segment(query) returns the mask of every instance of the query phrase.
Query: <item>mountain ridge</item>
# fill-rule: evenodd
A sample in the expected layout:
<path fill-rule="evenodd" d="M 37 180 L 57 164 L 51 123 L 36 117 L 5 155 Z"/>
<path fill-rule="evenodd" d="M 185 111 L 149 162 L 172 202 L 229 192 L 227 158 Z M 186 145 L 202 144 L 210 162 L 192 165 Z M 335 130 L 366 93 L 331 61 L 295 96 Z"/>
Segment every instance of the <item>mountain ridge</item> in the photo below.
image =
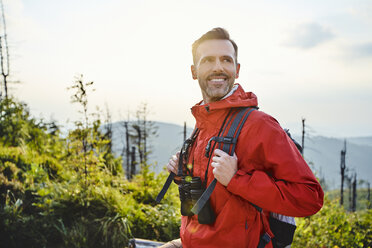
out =
<path fill-rule="evenodd" d="M 318 177 L 324 177 L 329 189 L 337 189 L 340 185 L 340 153 L 344 146 L 344 139 L 340 138 L 320 136 L 312 136 L 310 137 L 305 137 L 305 142 L 304 157 L 310 167 Z M 153 121 L 154 126 L 158 127 L 157 137 L 151 137 L 149 140 L 152 152 L 149 155 L 149 163 L 152 164 L 152 170 L 158 173 L 163 170 L 172 155 L 176 153 L 181 148 L 183 141 L 183 126 L 171 123 L 157 121 Z M 371 183 L 372 169 L 372 136 L 356 137 L 346 138 L 347 149 L 346 158 L 346 165 L 350 172 L 357 172 L 357 180 L 362 179 Z M 113 150 L 116 155 L 120 155 L 124 144 L 123 136 L 124 132 L 120 130 L 120 121 L 113 124 Z M 301 136 L 292 133 L 293 138 L 301 144 Z M 192 128 L 187 128 L 187 136 L 191 136 Z"/>

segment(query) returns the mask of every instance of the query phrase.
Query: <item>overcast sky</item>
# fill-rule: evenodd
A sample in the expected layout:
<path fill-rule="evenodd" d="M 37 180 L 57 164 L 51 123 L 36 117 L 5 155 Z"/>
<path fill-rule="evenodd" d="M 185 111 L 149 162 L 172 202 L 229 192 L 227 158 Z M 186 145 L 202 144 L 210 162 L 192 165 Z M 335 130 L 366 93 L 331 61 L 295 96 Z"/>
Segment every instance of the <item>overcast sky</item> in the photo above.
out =
<path fill-rule="evenodd" d="M 182 124 L 185 120 L 190 127 L 195 123 L 189 109 L 202 98 L 197 81 L 192 80 L 190 66 L 192 62 L 191 43 L 208 30 L 218 26 L 226 28 L 239 47 L 240 77 L 237 81 L 247 91 L 252 91 L 258 96 L 260 108 L 277 119 L 283 127 L 288 127 L 295 133 L 301 133 L 301 117 L 306 118 L 309 134 L 342 137 L 372 135 L 372 1 L 326 0 L 309 1 L 301 0 L 285 1 L 209 0 L 135 0 L 130 1 L 116 0 L 4 0 L 10 51 L 11 79 L 22 83 L 12 86 L 11 93 L 28 104 L 33 114 L 48 120 L 51 116 L 63 125 L 79 118 L 77 110 L 70 102 L 71 93 L 65 89 L 71 85 L 76 75 L 83 74 L 86 81 L 94 81 L 95 92 L 90 95 L 90 110 L 94 110 L 97 104 L 102 110 L 107 102 L 115 121 L 126 116 L 128 111 L 134 112 L 141 102 L 146 102 L 152 113 L 149 118 L 154 120 Z"/>

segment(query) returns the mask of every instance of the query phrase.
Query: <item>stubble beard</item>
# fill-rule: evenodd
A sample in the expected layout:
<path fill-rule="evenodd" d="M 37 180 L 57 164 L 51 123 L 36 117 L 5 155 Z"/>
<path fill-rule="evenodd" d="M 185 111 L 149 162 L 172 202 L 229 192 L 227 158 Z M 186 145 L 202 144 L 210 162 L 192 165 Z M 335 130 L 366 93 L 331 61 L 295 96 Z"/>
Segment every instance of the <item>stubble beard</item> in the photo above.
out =
<path fill-rule="evenodd" d="M 207 81 L 205 81 L 205 85 L 207 86 L 205 90 L 206 97 L 208 98 L 209 102 L 213 102 L 221 100 L 223 97 L 229 93 L 233 86 L 234 82 L 229 82 L 229 79 L 227 84 L 222 86 L 223 87 L 214 87 L 209 85 Z M 205 100 L 207 100 L 206 98 Z"/>

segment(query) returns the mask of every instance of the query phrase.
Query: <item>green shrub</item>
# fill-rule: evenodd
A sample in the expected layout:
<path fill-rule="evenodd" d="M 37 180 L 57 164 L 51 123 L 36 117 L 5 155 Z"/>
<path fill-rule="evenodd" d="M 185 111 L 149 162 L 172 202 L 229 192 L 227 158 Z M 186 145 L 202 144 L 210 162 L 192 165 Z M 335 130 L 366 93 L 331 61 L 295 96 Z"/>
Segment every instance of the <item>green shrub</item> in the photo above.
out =
<path fill-rule="evenodd" d="M 112 153 L 105 136 L 100 131 L 100 121 L 96 120 L 85 125 L 78 124 L 76 129 L 70 131 L 67 138 L 61 138 L 57 126 L 46 124 L 31 117 L 26 106 L 11 99 L 6 101 L 0 101 L 0 241 L 1 247 L 100 247 L 121 248 L 127 246 L 129 238 L 136 237 L 166 241 L 179 236 L 180 217 L 177 187 L 173 184 L 160 205 L 155 205 L 155 199 L 169 173 L 164 172 L 157 175 L 149 171 L 149 165 L 143 165 L 141 173 L 133 178 L 130 182 L 126 180 L 121 167 L 121 158 L 116 158 Z"/>
<path fill-rule="evenodd" d="M 364 210 L 353 213 L 345 211 L 343 207 L 340 206 L 337 200 L 330 201 L 326 195 L 323 208 L 320 212 L 313 216 L 305 218 L 297 218 L 297 229 L 292 247 L 355 247 L 372 247 L 372 233 L 371 229 L 372 217 L 372 210 Z"/>

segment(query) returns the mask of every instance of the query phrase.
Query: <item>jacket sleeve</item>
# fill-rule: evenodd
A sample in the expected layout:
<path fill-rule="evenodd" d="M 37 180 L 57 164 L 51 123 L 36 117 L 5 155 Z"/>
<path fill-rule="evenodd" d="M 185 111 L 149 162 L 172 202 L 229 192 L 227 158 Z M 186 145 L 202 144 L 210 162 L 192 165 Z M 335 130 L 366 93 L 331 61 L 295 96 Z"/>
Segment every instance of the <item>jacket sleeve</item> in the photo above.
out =
<path fill-rule="evenodd" d="M 265 114 L 256 114 L 254 120 L 248 120 L 251 124 L 247 128 L 239 137 L 236 152 L 238 159 L 239 169 L 227 186 L 227 190 L 266 210 L 289 216 L 300 217 L 312 215 L 319 211 L 322 207 L 324 194 L 322 188 L 309 167 L 304 160 L 294 144 L 274 118 Z"/>

